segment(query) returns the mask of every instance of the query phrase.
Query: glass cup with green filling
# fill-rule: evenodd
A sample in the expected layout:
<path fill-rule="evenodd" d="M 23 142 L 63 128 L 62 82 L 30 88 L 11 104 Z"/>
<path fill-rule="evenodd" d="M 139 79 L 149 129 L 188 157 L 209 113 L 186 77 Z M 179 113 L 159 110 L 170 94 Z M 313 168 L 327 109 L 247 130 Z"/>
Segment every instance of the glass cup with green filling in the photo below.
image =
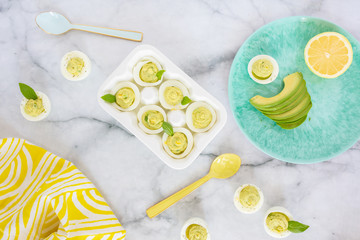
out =
<path fill-rule="evenodd" d="M 190 152 L 193 146 L 193 137 L 190 131 L 184 128 L 174 128 L 173 131 L 173 135 L 169 135 L 165 132 L 162 139 L 164 149 L 170 156 L 174 158 L 179 159 L 186 157 Z"/>
<path fill-rule="evenodd" d="M 161 104 L 165 109 L 176 110 L 182 109 L 186 108 L 188 104 L 182 104 L 184 97 L 189 97 L 189 92 L 186 86 L 179 81 L 177 80 L 168 80 L 161 84 L 161 85 L 159 89 L 159 99 Z"/>
<path fill-rule="evenodd" d="M 186 122 L 191 131 L 198 132 L 204 132 L 209 130 L 214 124 L 216 120 L 217 116 L 215 111 L 210 104 L 203 102 L 194 102 L 187 108 L 186 113 Z"/>
<path fill-rule="evenodd" d="M 144 57 L 137 62 L 133 69 L 133 73 L 134 79 L 136 82 L 138 84 L 145 87 L 151 86 L 155 86 L 161 83 L 165 71 L 160 63 L 155 58 L 151 57 Z"/>
<path fill-rule="evenodd" d="M 164 110 L 160 107 L 156 105 L 147 105 L 140 108 L 140 109 L 137 115 L 139 126 L 145 133 L 152 134 L 157 134 L 163 131 L 162 125 L 165 120 L 166 122 L 166 114 Z"/>
<path fill-rule="evenodd" d="M 286 209 L 282 207 L 277 206 L 271 208 L 266 212 L 264 220 L 264 227 L 266 232 L 271 236 L 277 238 L 283 238 L 288 236 L 292 233 L 288 230 L 288 222 L 293 219 L 293 217 L 290 212 Z"/>
<path fill-rule="evenodd" d="M 278 75 L 279 71 L 279 68 L 277 63 L 275 59 L 270 56 L 266 55 L 258 55 L 251 59 L 248 65 L 248 72 L 250 77 L 256 82 L 262 84 L 266 84 L 270 83 L 275 80 Z"/>
<path fill-rule="evenodd" d="M 115 97 L 115 101 L 111 104 L 116 108 L 121 111 L 131 111 L 135 109 L 139 104 L 141 99 L 140 98 L 140 94 L 139 90 L 137 86 L 131 82 L 127 81 L 123 81 L 116 84 L 116 86 L 111 90 L 111 94 Z"/>

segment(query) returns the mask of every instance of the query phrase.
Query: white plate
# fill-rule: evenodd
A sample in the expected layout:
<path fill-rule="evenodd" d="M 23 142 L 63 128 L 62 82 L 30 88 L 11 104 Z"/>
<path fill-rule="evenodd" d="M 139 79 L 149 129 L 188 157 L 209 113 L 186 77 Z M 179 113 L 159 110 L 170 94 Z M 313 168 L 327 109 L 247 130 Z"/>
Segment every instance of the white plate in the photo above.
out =
<path fill-rule="evenodd" d="M 166 164 L 172 168 L 177 169 L 183 169 L 189 166 L 200 154 L 225 125 L 227 118 L 227 113 L 223 105 L 215 98 L 206 91 L 191 78 L 180 69 L 157 49 L 149 45 L 140 45 L 133 50 L 106 80 L 99 89 L 97 97 L 99 103 L 102 108 L 119 122 L 140 140 L 162 160 Z M 163 82 L 171 79 L 175 79 L 180 81 L 188 88 L 190 97 L 194 101 L 204 101 L 210 104 L 214 109 L 216 113 L 216 121 L 213 127 L 208 131 L 204 133 L 192 133 L 194 137 L 194 146 L 191 152 L 185 158 L 179 159 L 174 159 L 167 154 L 163 148 L 162 143 L 162 138 L 163 132 L 156 135 L 148 135 L 138 127 L 137 113 L 140 107 L 145 106 L 141 102 L 136 109 L 130 112 L 121 112 L 108 103 L 100 97 L 110 92 L 112 88 L 120 81 L 130 81 L 136 84 L 132 76 L 132 69 L 139 60 L 147 56 L 151 56 L 158 60 L 166 70 Z M 140 92 L 144 87 L 138 85 Z M 164 109 L 167 113 L 170 111 Z"/>

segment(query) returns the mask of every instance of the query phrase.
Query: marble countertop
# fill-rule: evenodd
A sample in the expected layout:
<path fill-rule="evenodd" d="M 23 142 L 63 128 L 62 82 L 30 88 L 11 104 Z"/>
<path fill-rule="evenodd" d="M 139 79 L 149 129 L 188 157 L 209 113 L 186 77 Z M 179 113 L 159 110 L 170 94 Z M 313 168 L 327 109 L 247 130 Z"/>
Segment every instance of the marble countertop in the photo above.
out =
<path fill-rule="evenodd" d="M 304 234 L 292 234 L 288 239 L 359 239 L 360 203 L 360 141 L 341 155 L 327 162 L 309 165 L 294 165 L 271 158 L 253 146 L 240 131 L 230 111 L 227 93 L 228 75 L 232 61 L 238 49 L 248 36 L 263 25 L 277 19 L 295 15 L 306 15 L 320 17 L 338 24 L 360 40 L 360 1 L 310 0 L 297 1 L 285 0 L 210 1 L 205 0 L 163 1 L 99 1 L 93 0 L 65 1 L 20 1 L 2 0 L 0 4 L 0 70 L 0 137 L 21 137 L 41 146 L 73 162 L 99 189 L 127 231 L 127 239 L 154 239 L 158 240 L 179 239 L 181 226 L 188 218 L 198 216 L 207 221 L 213 239 L 272 239 L 263 230 L 263 215 L 267 208 L 276 205 L 284 206 L 300 221 L 312 226 Z M 228 112 L 228 121 L 224 129 L 211 143 L 191 166 L 184 170 L 174 170 L 168 167 L 138 140 L 98 106 L 96 98 L 97 89 L 106 78 L 138 43 L 88 33 L 73 31 L 61 36 L 47 35 L 37 27 L 34 20 L 37 13 L 50 10 L 57 11 L 64 14 L 74 23 L 138 30 L 144 32 L 143 44 L 150 44 L 156 47 L 224 104 Z M 208 171 L 211 161 L 218 155 L 227 152 L 233 152 L 241 156 L 243 163 L 239 173 L 227 180 L 212 180 L 158 217 L 150 219 L 144 214 L 147 208 L 202 176 Z M 48 118 L 41 122 L 28 122 L 21 115 L 18 107 L 22 97 L 18 88 L 18 82 L 23 82 L 48 94 L 52 103 L 52 111 Z M 61 75 L 59 65 L 61 57 L 70 50 L 81 50 L 89 56 L 93 65 L 92 72 L 88 79 L 78 82 L 67 81 Z M 235 209 L 232 200 L 235 189 L 243 183 L 254 183 L 261 187 L 266 199 L 263 208 L 256 214 L 246 216 Z"/>

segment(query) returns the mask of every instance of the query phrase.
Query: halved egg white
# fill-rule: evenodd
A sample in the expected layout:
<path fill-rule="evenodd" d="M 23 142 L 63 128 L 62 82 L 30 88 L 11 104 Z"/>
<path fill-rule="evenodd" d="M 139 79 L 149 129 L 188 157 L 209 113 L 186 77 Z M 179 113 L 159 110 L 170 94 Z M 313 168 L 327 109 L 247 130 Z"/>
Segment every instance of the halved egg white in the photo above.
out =
<path fill-rule="evenodd" d="M 270 230 L 267 226 L 266 222 L 267 216 L 271 213 L 275 212 L 279 212 L 284 214 L 290 219 L 288 220 L 293 220 L 293 217 L 291 213 L 286 209 L 283 207 L 278 206 L 270 208 L 265 214 L 264 221 L 264 227 L 266 232 L 271 236 L 275 238 L 284 238 L 290 235 L 292 233 L 288 230 L 284 232 L 279 234 Z"/>
<path fill-rule="evenodd" d="M 217 118 L 215 110 L 213 109 L 211 105 L 205 102 L 194 102 L 187 108 L 186 113 L 186 122 L 189 128 L 194 132 L 205 132 L 209 130 L 215 123 Z M 195 128 L 194 123 L 193 125 L 192 115 L 195 109 L 199 108 L 200 107 L 204 107 L 208 109 L 210 111 L 212 115 L 212 119 L 210 123 L 207 127 L 203 128 Z"/>
<path fill-rule="evenodd" d="M 142 117 L 144 113 L 150 110 L 154 110 L 159 112 L 163 115 L 164 119 L 164 121 L 167 121 L 166 114 L 164 110 L 160 107 L 156 105 L 147 105 L 142 107 L 141 107 L 138 112 L 137 116 L 139 124 L 139 126 L 145 133 L 152 134 L 157 134 L 163 131 L 163 129 L 161 126 L 159 129 L 153 130 L 147 128 L 142 122 Z"/>
<path fill-rule="evenodd" d="M 42 99 L 43 104 L 44 108 L 44 112 L 39 115 L 40 116 L 34 117 L 27 114 L 26 113 L 24 109 L 26 104 L 29 100 L 28 99 L 24 97 L 21 102 L 20 105 L 20 110 L 24 118 L 30 121 L 39 121 L 45 119 L 49 114 L 51 110 L 51 103 L 48 97 L 43 93 L 39 91 L 36 91 L 36 96 L 37 94 L 38 98 Z"/>
<path fill-rule="evenodd" d="M 183 109 L 187 107 L 188 105 L 189 104 L 183 105 L 180 103 L 174 106 L 167 103 L 164 96 L 164 93 L 167 87 L 177 87 L 182 93 L 184 98 L 186 96 L 190 97 L 189 96 L 189 92 L 186 86 L 179 81 L 177 80 L 168 80 L 161 84 L 161 85 L 159 89 L 159 99 L 161 104 L 164 108 L 174 110 Z"/>
<path fill-rule="evenodd" d="M 184 133 L 187 138 L 188 144 L 184 152 L 180 154 L 174 154 L 169 148 L 166 143 L 167 139 L 169 135 L 166 133 L 164 133 L 162 139 L 163 147 L 168 154 L 172 157 L 178 159 L 184 158 L 185 157 L 189 154 L 193 147 L 194 143 L 193 136 L 189 130 L 185 128 L 174 128 L 173 130 L 175 134 L 175 132 L 179 132 Z"/>
<path fill-rule="evenodd" d="M 191 218 L 186 221 L 183 226 L 181 230 L 181 234 L 180 236 L 181 240 L 188 240 L 187 236 L 186 235 L 186 231 L 189 226 L 193 224 L 196 224 L 201 226 L 205 228 L 207 232 L 207 238 L 204 240 L 211 240 L 210 235 L 207 224 L 206 223 L 203 219 L 196 217 L 195 218 Z"/>
<path fill-rule="evenodd" d="M 154 58 L 149 56 L 150 57 L 145 57 L 139 60 L 133 68 L 133 71 L 132 71 L 134 79 L 138 85 L 146 87 L 155 86 L 159 85 L 162 81 L 164 77 L 164 74 L 163 74 L 161 79 L 156 82 L 152 83 L 145 82 L 142 80 L 141 79 L 139 73 L 144 64 L 151 62 L 155 64 L 157 66 L 158 70 L 158 71 L 163 70 L 164 70 L 163 66 Z"/>
<path fill-rule="evenodd" d="M 117 109 L 121 111 L 131 111 L 135 109 L 139 104 L 141 99 L 140 92 L 137 86 L 131 82 L 127 81 L 122 81 L 120 82 L 119 82 L 112 88 L 110 92 L 112 95 L 116 95 L 117 92 L 122 88 L 126 87 L 130 88 L 134 91 L 135 97 L 134 103 L 128 108 L 123 108 L 119 106 L 116 102 L 112 103 L 112 105 Z"/>
<path fill-rule="evenodd" d="M 82 52 L 78 51 L 73 51 L 66 53 L 63 57 L 61 61 L 61 72 L 64 77 L 68 80 L 73 81 L 77 81 L 85 79 L 90 73 L 91 71 L 91 62 L 87 55 Z M 69 60 L 75 57 L 78 57 L 82 59 L 84 62 L 84 66 L 81 72 L 78 76 L 74 76 L 70 73 L 67 71 L 67 67 Z"/>
<path fill-rule="evenodd" d="M 241 212 L 247 214 L 249 214 L 257 212 L 262 206 L 264 202 L 264 196 L 261 190 L 256 185 L 252 184 L 243 184 L 237 189 L 234 195 L 234 199 L 233 199 L 235 207 Z M 240 203 L 239 195 L 243 188 L 247 187 L 248 186 L 252 186 L 256 188 L 260 196 L 260 199 L 257 205 L 253 208 L 248 208 L 244 206 Z"/>

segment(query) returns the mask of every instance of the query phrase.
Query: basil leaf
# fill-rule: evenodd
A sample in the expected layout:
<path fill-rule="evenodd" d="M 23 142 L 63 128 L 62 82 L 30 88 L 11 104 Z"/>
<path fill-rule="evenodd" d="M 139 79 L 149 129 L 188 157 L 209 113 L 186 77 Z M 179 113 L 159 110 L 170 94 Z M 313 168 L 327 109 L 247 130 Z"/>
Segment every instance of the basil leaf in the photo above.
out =
<path fill-rule="evenodd" d="M 163 74 L 164 74 L 165 70 L 161 70 L 157 72 L 156 75 L 159 81 L 161 79 Z"/>
<path fill-rule="evenodd" d="M 183 98 L 181 102 L 182 105 L 185 105 L 193 101 L 188 97 L 187 96 L 183 97 Z"/>
<path fill-rule="evenodd" d="M 289 221 L 288 224 L 288 230 L 291 232 L 295 233 L 299 233 L 303 232 L 309 228 L 309 226 L 296 221 Z"/>
<path fill-rule="evenodd" d="M 34 90 L 29 86 L 23 83 L 19 83 L 20 90 L 24 97 L 28 99 L 31 99 L 36 100 L 38 97 Z"/>
<path fill-rule="evenodd" d="M 101 98 L 105 101 L 110 103 L 114 103 L 116 100 L 115 96 L 111 94 L 105 94 L 107 95 L 103 95 Z"/>
<path fill-rule="evenodd" d="M 145 121 L 148 122 L 148 115 L 145 115 Z"/>
<path fill-rule="evenodd" d="M 173 128 L 172 125 L 167 122 L 164 121 L 162 125 L 162 127 L 166 134 L 170 135 L 168 136 L 173 136 L 174 134 Z"/>

